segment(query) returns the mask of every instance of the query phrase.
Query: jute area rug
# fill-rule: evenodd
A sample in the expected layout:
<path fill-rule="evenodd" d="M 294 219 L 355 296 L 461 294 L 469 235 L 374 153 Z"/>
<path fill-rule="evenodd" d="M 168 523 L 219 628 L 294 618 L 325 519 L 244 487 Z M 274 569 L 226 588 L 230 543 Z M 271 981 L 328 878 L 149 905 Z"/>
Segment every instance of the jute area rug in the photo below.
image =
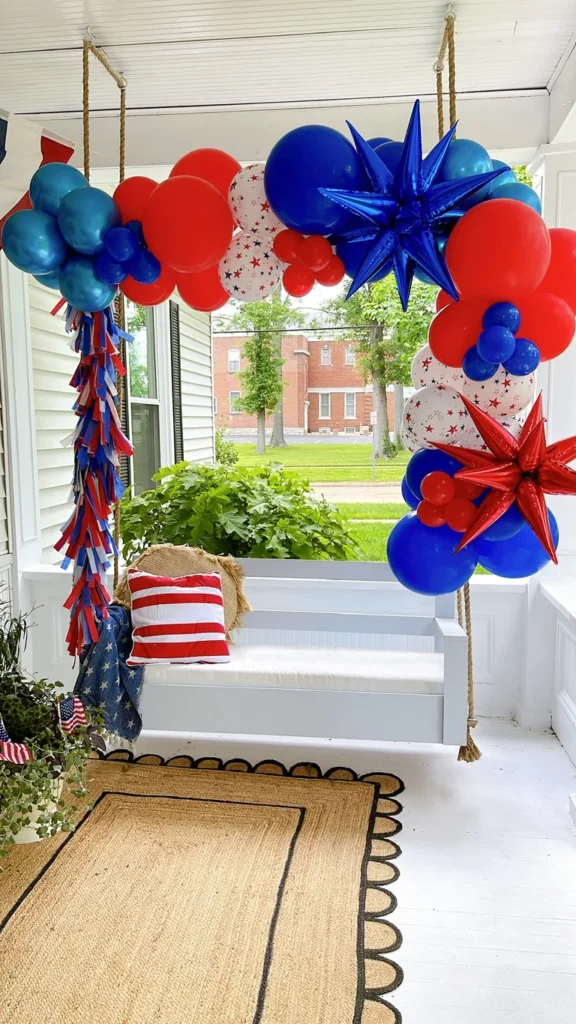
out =
<path fill-rule="evenodd" d="M 0 1024 L 299 1024 L 398 1024 L 401 1016 L 384 997 L 401 983 L 401 969 L 386 955 L 400 947 L 400 933 L 387 919 L 396 901 L 386 887 L 398 877 L 394 861 L 400 851 L 391 837 L 399 831 L 397 797 L 403 784 L 393 775 L 370 775 L 359 780 L 347 769 L 334 769 L 323 778 L 315 765 L 296 765 L 289 774 L 277 762 L 264 762 L 253 770 L 244 762 L 199 761 L 178 757 L 165 766 L 156 756 L 131 761 L 122 754 L 91 765 L 93 806 L 73 835 L 13 849 L 0 880 Z"/>

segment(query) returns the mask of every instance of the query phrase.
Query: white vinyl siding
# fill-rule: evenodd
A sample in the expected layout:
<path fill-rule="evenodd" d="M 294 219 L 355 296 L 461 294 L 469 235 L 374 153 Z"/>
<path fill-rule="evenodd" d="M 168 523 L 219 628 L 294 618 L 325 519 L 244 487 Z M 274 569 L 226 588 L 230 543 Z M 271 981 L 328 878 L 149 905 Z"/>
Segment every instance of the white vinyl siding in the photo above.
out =
<path fill-rule="evenodd" d="M 73 447 L 62 447 L 61 441 L 74 430 L 77 420 L 71 408 L 77 395 L 69 383 L 78 362 L 78 355 L 69 348 L 70 337 L 66 334 L 61 315 L 51 316 L 51 310 L 59 300 L 58 293 L 41 285 L 30 276 L 29 283 L 37 450 L 40 504 L 41 534 L 43 561 L 50 563 L 60 562 L 62 556 L 52 549 L 60 534 L 60 528 L 70 516 L 73 508 L 70 498 L 73 464 Z"/>
<path fill-rule="evenodd" d="M 195 311 L 180 301 L 179 328 L 180 332 L 182 425 L 184 459 L 193 462 L 208 461 L 212 462 L 214 458 L 213 380 L 211 327 L 209 315 Z"/>

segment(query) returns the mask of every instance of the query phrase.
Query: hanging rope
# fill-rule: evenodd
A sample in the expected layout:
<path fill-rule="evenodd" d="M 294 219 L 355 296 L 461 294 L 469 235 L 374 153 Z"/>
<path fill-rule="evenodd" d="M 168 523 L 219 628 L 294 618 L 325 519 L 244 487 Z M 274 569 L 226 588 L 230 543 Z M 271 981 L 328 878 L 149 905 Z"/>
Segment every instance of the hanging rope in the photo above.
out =
<path fill-rule="evenodd" d="M 438 132 L 439 140 L 443 137 L 445 131 L 443 90 L 443 77 L 445 57 L 448 51 L 449 81 L 449 100 L 450 128 L 456 123 L 456 95 L 455 72 L 455 24 L 456 16 L 450 4 L 445 14 L 445 26 L 437 60 L 433 67 L 436 77 Z"/>

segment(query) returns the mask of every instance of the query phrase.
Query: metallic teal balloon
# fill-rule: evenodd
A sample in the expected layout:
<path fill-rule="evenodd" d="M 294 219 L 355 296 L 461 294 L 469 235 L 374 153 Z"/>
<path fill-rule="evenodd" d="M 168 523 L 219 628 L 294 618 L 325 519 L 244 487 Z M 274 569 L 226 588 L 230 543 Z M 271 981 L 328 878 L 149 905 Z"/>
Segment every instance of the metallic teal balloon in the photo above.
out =
<path fill-rule="evenodd" d="M 85 312 L 98 312 L 109 306 L 116 295 L 116 287 L 105 283 L 97 276 L 93 259 L 77 256 L 72 256 L 61 269 L 59 279 L 60 290 L 64 298 L 75 308 Z"/>
<path fill-rule="evenodd" d="M 56 216 L 61 202 L 65 195 L 76 189 L 89 187 L 89 183 L 85 176 L 76 168 L 67 164 L 55 162 L 41 167 L 36 171 L 31 180 L 30 187 L 30 196 L 34 209 Z"/>
<path fill-rule="evenodd" d="M 513 182 L 508 182 L 498 186 L 498 179 L 496 179 L 495 187 L 490 194 L 489 199 L 513 199 L 532 207 L 538 214 L 542 215 L 542 207 L 540 199 L 535 190 L 526 184 L 517 181 Z"/>
<path fill-rule="evenodd" d="M 493 163 L 487 150 L 474 140 L 457 138 L 453 140 L 450 144 L 439 175 L 438 180 L 446 182 L 467 178 L 479 174 L 488 173 L 493 170 Z M 490 182 L 458 204 L 464 209 L 469 209 L 486 199 L 491 192 L 494 184 Z"/>
<path fill-rule="evenodd" d="M 40 275 L 49 273 L 60 268 L 68 252 L 68 248 L 59 230 L 56 219 L 48 214 L 37 210 L 22 210 L 12 215 L 5 223 L 2 234 L 3 247 L 7 258 L 19 269 L 27 273 Z"/>
<path fill-rule="evenodd" d="M 34 279 L 46 287 L 59 291 L 60 287 L 59 282 L 59 270 L 57 270 L 45 275 L 33 275 Z"/>
<path fill-rule="evenodd" d="M 84 255 L 93 255 L 103 251 L 105 237 L 110 230 L 121 223 L 120 210 L 113 198 L 100 189 L 90 187 L 88 188 L 78 188 L 68 193 L 61 202 L 58 213 L 58 223 L 63 236 L 71 248 Z"/>
<path fill-rule="evenodd" d="M 507 183 L 512 183 L 518 181 L 515 173 L 511 167 L 503 161 L 492 158 L 492 162 L 494 170 L 501 170 L 502 173 L 494 180 L 494 187 Z"/>

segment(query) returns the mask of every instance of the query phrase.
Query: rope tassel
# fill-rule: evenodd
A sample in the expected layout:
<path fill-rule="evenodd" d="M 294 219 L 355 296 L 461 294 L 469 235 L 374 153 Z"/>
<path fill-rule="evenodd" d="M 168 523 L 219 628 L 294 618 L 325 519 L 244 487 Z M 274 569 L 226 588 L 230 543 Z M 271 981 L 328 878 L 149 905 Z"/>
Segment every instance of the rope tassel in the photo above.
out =
<path fill-rule="evenodd" d="M 468 702 L 467 743 L 459 748 L 458 761 L 472 763 L 480 759 L 482 755 L 470 731 L 478 724 L 475 714 L 472 633 L 470 586 L 467 582 L 463 589 L 457 592 L 458 621 L 461 627 L 465 629 L 468 639 Z"/>

